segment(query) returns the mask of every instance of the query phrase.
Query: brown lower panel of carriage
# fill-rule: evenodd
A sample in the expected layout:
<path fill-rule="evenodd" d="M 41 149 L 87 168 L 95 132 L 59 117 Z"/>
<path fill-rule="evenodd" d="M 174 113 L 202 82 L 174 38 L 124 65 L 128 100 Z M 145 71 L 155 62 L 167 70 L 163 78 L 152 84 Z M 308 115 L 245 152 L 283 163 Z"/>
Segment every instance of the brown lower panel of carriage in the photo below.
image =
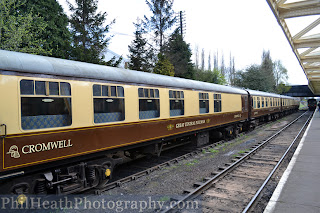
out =
<path fill-rule="evenodd" d="M 266 109 L 253 109 L 251 113 L 251 117 L 254 118 L 258 117 L 272 114 L 277 113 L 281 112 L 280 111 L 280 108 L 268 108 Z"/>
<path fill-rule="evenodd" d="M 157 120 L 141 122 L 102 126 L 91 127 L 79 129 L 72 129 L 60 131 L 43 132 L 36 134 L 35 133 L 22 135 L 9 136 L 3 140 L 1 144 L 3 155 L 1 160 L 2 168 L 0 171 L 4 171 L 49 162 L 106 150 L 121 147 L 170 136 L 192 131 L 243 120 L 247 118 L 248 113 L 237 112 L 235 113 L 226 113 L 211 115 L 204 115 L 192 117 L 161 120 Z"/>

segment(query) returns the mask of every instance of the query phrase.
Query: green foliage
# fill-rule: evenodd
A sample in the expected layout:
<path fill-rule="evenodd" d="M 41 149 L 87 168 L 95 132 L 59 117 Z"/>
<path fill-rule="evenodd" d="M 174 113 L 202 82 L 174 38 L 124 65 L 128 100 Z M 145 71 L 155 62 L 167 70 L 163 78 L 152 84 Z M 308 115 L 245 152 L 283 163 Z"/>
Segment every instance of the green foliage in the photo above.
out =
<path fill-rule="evenodd" d="M 264 86 L 265 78 L 261 73 L 261 70 L 259 65 L 252 65 L 246 69 L 247 70 L 243 72 L 243 71 L 238 72 L 236 76 L 238 78 L 235 82 L 235 85 L 238 86 L 251 89 L 254 90 L 266 91 Z"/>
<path fill-rule="evenodd" d="M 178 29 L 177 28 L 171 36 L 170 35 L 169 42 L 165 45 L 164 49 L 164 53 L 173 65 L 174 67 L 174 72 L 176 77 L 180 77 L 189 79 L 193 79 L 194 77 L 194 71 L 192 62 L 191 58 L 192 54 L 191 52 L 190 45 L 185 42 Z"/>
<path fill-rule="evenodd" d="M 107 14 L 106 12 L 101 13 L 97 13 L 97 8 L 98 0 L 76 0 L 76 4 L 75 6 L 68 2 L 71 13 L 72 11 L 71 17 L 69 21 L 72 35 L 73 43 L 73 47 L 71 53 L 71 58 L 75 60 L 99 64 L 105 64 L 104 60 L 103 62 L 104 57 L 102 53 L 106 50 L 110 38 L 105 36 L 108 31 L 110 27 L 115 21 L 114 19 L 109 25 L 103 26 L 106 20 Z"/>
<path fill-rule="evenodd" d="M 51 55 L 52 51 L 44 49 L 43 45 L 47 41 L 41 36 L 47 27 L 47 23 L 40 17 L 30 12 L 26 13 L 18 9 L 26 3 L 18 0 L 2 0 L 0 3 L 0 48 L 2 49 L 21 52 L 36 54 Z"/>
<path fill-rule="evenodd" d="M 68 17 L 64 12 L 61 6 L 56 0 L 36 0 L 38 1 L 30 0 L 25 0 L 25 4 L 22 5 L 18 8 L 25 13 L 30 13 L 37 14 L 47 25 L 43 32 L 38 36 L 44 41 L 41 45 L 44 50 L 48 51 L 52 51 L 51 56 L 61 58 L 65 58 L 65 59 L 69 58 L 70 50 L 71 35 L 67 27 L 68 25 Z M 38 27 L 37 21 L 39 20 L 37 19 L 34 20 L 34 25 Z M 37 30 L 36 28 L 33 30 Z"/>
<path fill-rule="evenodd" d="M 215 69 L 212 71 L 208 70 L 204 70 L 198 69 L 195 68 L 195 73 L 194 80 L 195 80 L 212 83 L 219 84 L 223 85 L 226 84 L 226 81 L 224 77 L 219 70 Z"/>
<path fill-rule="evenodd" d="M 275 83 L 276 91 L 279 95 L 280 94 L 284 93 L 290 90 L 290 87 L 286 86 L 285 85 L 286 82 L 288 77 L 288 73 L 287 69 L 283 66 L 280 60 L 276 60 L 274 63 L 274 71 Z"/>
<path fill-rule="evenodd" d="M 281 83 L 277 86 L 276 91 L 278 94 L 283 94 L 288 92 L 291 88 L 291 86 L 286 86 L 285 84 Z"/>
<path fill-rule="evenodd" d="M 135 22 L 134 24 L 136 28 L 135 34 L 135 38 L 132 42 L 128 47 L 129 49 L 130 55 L 128 56 L 130 60 L 129 65 L 129 69 L 135 70 L 148 72 L 149 71 L 151 66 L 148 59 L 148 54 L 149 52 L 146 45 L 147 45 L 147 41 L 143 36 L 146 32 L 142 26 L 142 23 L 139 23 L 139 19 L 136 24 Z"/>
<path fill-rule="evenodd" d="M 212 148 L 211 148 L 207 150 L 212 153 L 218 153 L 220 151 Z"/>
<path fill-rule="evenodd" d="M 191 161 L 187 163 L 186 162 L 186 166 L 192 166 L 200 162 L 198 160 L 194 160 L 192 161 Z"/>
<path fill-rule="evenodd" d="M 116 60 L 116 56 L 113 57 L 108 61 L 105 62 L 105 61 L 100 62 L 101 65 L 111 66 L 114 67 L 118 67 L 121 63 L 123 59 L 123 57 L 121 56 L 117 59 Z"/>
<path fill-rule="evenodd" d="M 154 69 L 154 73 L 159 74 L 171 76 L 174 76 L 174 68 L 172 64 L 170 62 L 166 57 L 166 56 L 160 53 L 158 55 L 158 61 L 155 66 Z"/>
<path fill-rule="evenodd" d="M 275 92 L 280 93 L 284 91 L 288 91 L 288 87 L 285 86 L 284 83 L 288 77 L 287 71 L 279 60 L 273 62 L 270 56 L 270 51 L 263 51 L 262 60 L 261 66 L 255 64 L 250 66 L 244 71 L 240 71 L 235 74 L 233 82 L 235 86 L 237 86 L 257 90 L 268 92 Z"/>
<path fill-rule="evenodd" d="M 146 0 L 146 3 L 153 14 L 150 18 L 144 16 L 145 20 L 145 25 L 149 28 L 154 31 L 156 44 L 159 45 L 159 49 L 162 54 L 163 49 L 162 49 L 164 41 L 164 36 L 166 31 L 172 27 L 176 21 L 176 17 L 172 8 L 173 4 L 173 0 L 149 0 L 151 1 Z"/>
<path fill-rule="evenodd" d="M 264 83 L 260 86 L 263 88 L 262 91 L 273 92 L 275 91 L 275 84 L 276 84 L 273 71 L 274 65 L 270 55 L 270 51 L 263 51 L 262 58 L 262 62 L 260 68 L 261 75 L 264 76 Z"/>

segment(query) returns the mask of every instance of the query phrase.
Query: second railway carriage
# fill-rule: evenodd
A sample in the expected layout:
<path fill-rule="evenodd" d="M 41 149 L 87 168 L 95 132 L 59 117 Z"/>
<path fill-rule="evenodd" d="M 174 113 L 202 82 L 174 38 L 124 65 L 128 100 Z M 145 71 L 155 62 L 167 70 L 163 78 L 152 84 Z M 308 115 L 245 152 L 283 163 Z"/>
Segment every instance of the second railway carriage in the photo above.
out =
<path fill-rule="evenodd" d="M 158 154 L 165 148 L 190 140 L 200 145 L 208 143 L 210 133 L 219 137 L 237 134 L 243 129 L 249 115 L 249 106 L 248 94 L 245 90 L 219 85 L 104 66 L 0 50 L 0 96 L 1 100 L 0 111 L 1 147 L 2 154 L 0 172 L 1 193 L 58 193 L 65 194 L 93 187 L 103 186 L 109 179 L 114 165 L 128 158 L 134 158 L 140 154 Z"/>
<path fill-rule="evenodd" d="M 281 96 L 277 94 L 275 94 L 264 92 L 252 90 L 246 90 L 248 91 L 250 95 L 251 109 L 251 119 L 263 120 L 267 120 L 276 119 L 280 116 L 281 110 Z"/>
<path fill-rule="evenodd" d="M 281 108 L 282 106 L 281 110 L 285 115 L 293 111 L 298 109 L 300 104 L 299 98 L 295 98 L 288 96 L 283 96 L 282 94 L 281 99 Z"/>

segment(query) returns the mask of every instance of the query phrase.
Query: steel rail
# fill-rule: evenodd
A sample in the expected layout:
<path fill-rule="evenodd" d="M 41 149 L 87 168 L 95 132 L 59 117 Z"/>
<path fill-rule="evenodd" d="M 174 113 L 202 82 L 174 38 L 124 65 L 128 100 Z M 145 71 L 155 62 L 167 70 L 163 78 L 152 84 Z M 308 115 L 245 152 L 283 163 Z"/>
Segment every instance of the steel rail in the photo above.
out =
<path fill-rule="evenodd" d="M 194 190 L 178 201 L 173 205 L 166 208 L 168 209 L 165 210 L 161 212 L 163 213 L 167 213 L 172 211 L 183 202 L 187 200 L 190 200 L 195 198 L 202 193 L 202 192 L 211 187 L 212 184 L 220 178 L 226 175 L 231 171 L 233 170 L 239 165 L 246 159 L 248 158 L 254 153 L 258 150 L 265 146 L 266 144 L 277 136 L 282 132 L 293 124 L 297 121 L 308 112 L 309 111 L 307 111 L 291 122 L 284 127 L 276 133 L 265 140 L 263 142 L 248 153 L 219 173 L 217 174 L 213 177 Z"/>
<path fill-rule="evenodd" d="M 246 207 L 242 212 L 242 213 L 246 213 L 252 209 L 252 207 L 254 207 L 258 199 L 258 198 L 262 191 L 268 183 L 273 175 L 281 164 L 284 159 L 288 154 L 292 147 L 295 143 L 305 128 L 306 126 L 310 121 L 313 114 L 311 114 L 308 119 L 300 130 L 299 132 L 290 145 L 279 161 L 274 168 L 270 173 L 262 185 L 259 189 Z"/>

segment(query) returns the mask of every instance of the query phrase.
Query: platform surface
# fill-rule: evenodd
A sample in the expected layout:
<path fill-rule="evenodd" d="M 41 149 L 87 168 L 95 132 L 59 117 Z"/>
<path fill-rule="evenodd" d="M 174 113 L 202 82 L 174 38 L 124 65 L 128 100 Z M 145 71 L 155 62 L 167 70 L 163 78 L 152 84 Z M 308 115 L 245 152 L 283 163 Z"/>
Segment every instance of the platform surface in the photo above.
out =
<path fill-rule="evenodd" d="M 308 128 L 286 170 L 283 175 L 264 212 L 267 213 L 311 213 L 320 212 L 320 114 L 317 109 Z"/>

